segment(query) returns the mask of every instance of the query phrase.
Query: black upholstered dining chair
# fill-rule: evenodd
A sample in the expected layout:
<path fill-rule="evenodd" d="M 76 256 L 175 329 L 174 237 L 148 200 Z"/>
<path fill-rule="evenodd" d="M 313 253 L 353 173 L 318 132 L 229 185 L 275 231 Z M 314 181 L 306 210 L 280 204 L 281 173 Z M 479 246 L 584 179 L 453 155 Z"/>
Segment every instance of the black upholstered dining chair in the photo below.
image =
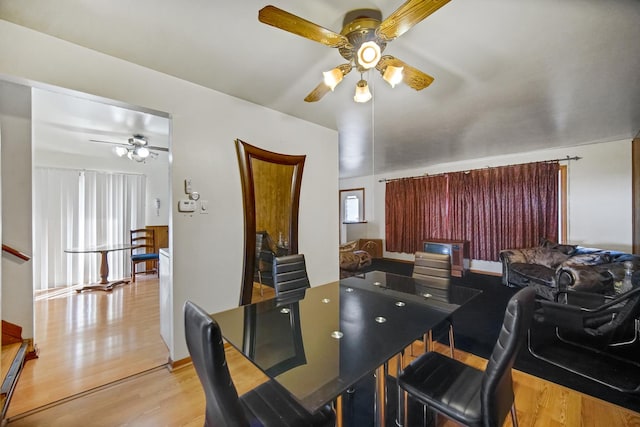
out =
<path fill-rule="evenodd" d="M 308 278 L 304 254 L 293 254 L 274 258 L 272 267 L 276 298 L 281 299 L 285 298 L 289 295 L 298 293 L 305 289 L 310 287 L 310 283 Z"/>
<path fill-rule="evenodd" d="M 193 364 L 204 390 L 206 402 L 205 427 L 239 427 L 260 426 L 269 427 L 304 426 L 327 427 L 335 425 L 335 412 L 327 405 L 312 415 L 291 398 L 284 389 L 272 379 L 239 397 L 228 368 L 220 327 L 203 309 L 192 302 L 187 300 L 184 307 L 186 342 Z"/>
<path fill-rule="evenodd" d="M 456 360 L 435 352 L 427 352 L 408 365 L 399 376 L 399 386 L 420 403 L 464 425 L 490 427 L 502 425 L 506 416 L 510 411 L 514 427 L 518 425 L 515 406 L 511 370 L 518 351 L 521 347 L 531 323 L 535 302 L 535 289 L 528 287 L 517 292 L 510 300 L 506 308 L 503 325 L 485 370 L 481 371 Z"/>
<path fill-rule="evenodd" d="M 273 281 L 272 268 L 273 260 L 276 256 L 276 246 L 269 234 L 265 231 L 260 231 L 256 233 L 256 250 L 255 269 L 254 280 L 257 278 L 260 288 L 260 295 L 263 296 L 263 283 L 269 286 L 273 286 Z"/>

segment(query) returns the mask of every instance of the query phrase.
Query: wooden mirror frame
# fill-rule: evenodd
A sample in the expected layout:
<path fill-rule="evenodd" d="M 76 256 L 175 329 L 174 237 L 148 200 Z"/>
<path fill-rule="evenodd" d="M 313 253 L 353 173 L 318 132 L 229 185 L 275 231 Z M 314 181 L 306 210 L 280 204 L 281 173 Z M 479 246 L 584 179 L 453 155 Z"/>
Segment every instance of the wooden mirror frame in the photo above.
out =
<path fill-rule="evenodd" d="M 272 152 L 251 145 L 239 139 L 235 140 L 238 157 L 243 195 L 244 229 L 244 249 L 243 278 L 239 305 L 251 304 L 255 266 L 256 234 L 256 223 L 254 175 L 252 163 L 254 159 L 281 165 L 294 167 L 290 191 L 291 199 L 291 205 L 289 214 L 289 254 L 298 254 L 298 224 L 300 191 L 303 171 L 306 155 L 289 155 Z"/>

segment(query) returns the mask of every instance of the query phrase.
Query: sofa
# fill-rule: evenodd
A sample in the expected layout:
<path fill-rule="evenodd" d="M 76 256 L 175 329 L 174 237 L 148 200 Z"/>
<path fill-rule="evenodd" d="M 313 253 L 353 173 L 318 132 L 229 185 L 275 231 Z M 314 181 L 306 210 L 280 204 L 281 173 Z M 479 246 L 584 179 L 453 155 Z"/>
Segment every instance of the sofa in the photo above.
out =
<path fill-rule="evenodd" d="M 556 301 L 560 295 L 569 291 L 576 291 L 609 295 L 613 295 L 624 278 L 626 269 L 625 263 L 634 271 L 640 270 L 640 256 L 616 251 L 553 243 L 545 239 L 539 246 L 529 248 L 513 249 L 507 249 L 500 251 L 499 258 L 502 264 L 502 281 L 504 285 L 512 287 L 534 286 L 539 297 Z"/>
<path fill-rule="evenodd" d="M 356 272 L 363 268 L 371 265 L 372 261 L 372 256 L 368 251 L 359 249 L 359 241 L 355 240 L 341 245 L 339 249 L 339 265 L 341 271 Z"/>

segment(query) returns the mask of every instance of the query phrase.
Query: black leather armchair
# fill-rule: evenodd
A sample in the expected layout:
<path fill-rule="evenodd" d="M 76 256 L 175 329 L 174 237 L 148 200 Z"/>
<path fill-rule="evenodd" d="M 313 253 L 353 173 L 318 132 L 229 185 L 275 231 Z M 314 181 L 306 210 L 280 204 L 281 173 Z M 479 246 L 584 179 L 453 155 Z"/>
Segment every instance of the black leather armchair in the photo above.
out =
<path fill-rule="evenodd" d="M 568 303 L 561 303 L 549 301 L 540 301 L 541 307 L 535 314 L 534 319 L 538 322 L 552 324 L 556 329 L 557 335 L 561 340 L 564 332 L 576 337 L 583 337 L 590 341 L 582 343 L 572 341 L 579 345 L 584 345 L 588 342 L 593 343 L 597 346 L 615 346 L 629 344 L 638 340 L 638 319 L 640 315 L 640 287 L 636 287 L 630 291 L 608 300 L 604 296 L 575 292 L 567 294 Z M 601 301 L 596 307 L 592 306 L 594 300 Z"/>
<path fill-rule="evenodd" d="M 612 298 L 594 294 L 570 291 L 566 293 L 566 303 L 547 301 L 540 301 L 540 307 L 534 315 L 535 324 L 530 330 L 528 347 L 532 356 L 551 364 L 624 393 L 640 394 L 640 364 L 637 360 L 637 349 L 640 333 L 640 272 L 636 272 L 633 278 L 634 288 L 629 291 Z"/>
<path fill-rule="evenodd" d="M 184 307 L 186 342 L 196 371 L 204 390 L 206 403 L 205 427 L 247 427 L 257 425 L 267 427 L 306 426 L 329 427 L 335 425 L 335 414 L 329 405 L 313 414 L 309 413 L 295 401 L 273 380 L 268 381 L 239 397 L 229 372 L 226 360 L 225 351 L 219 326 L 202 308 L 187 300 Z"/>
<path fill-rule="evenodd" d="M 530 325 L 535 303 L 535 289 L 528 287 L 517 292 L 508 303 L 501 331 L 484 372 L 435 352 L 427 352 L 409 364 L 399 376 L 399 385 L 412 397 L 421 403 L 458 422 L 468 426 L 501 426 L 510 411 L 513 425 L 517 425 L 511 369 Z"/>

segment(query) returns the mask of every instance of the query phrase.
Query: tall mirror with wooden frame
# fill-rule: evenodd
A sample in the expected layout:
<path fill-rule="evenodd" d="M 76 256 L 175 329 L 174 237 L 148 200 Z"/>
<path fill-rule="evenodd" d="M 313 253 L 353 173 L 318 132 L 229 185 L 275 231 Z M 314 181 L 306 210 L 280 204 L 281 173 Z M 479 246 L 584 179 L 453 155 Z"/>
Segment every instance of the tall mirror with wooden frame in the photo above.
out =
<path fill-rule="evenodd" d="M 251 304 L 254 285 L 256 281 L 262 293 L 262 286 L 273 286 L 270 265 L 273 257 L 298 253 L 298 222 L 300 191 L 305 155 L 289 155 L 276 153 L 259 148 L 237 139 L 236 146 L 240 170 L 243 195 L 244 217 L 244 262 L 242 287 L 240 295 L 240 305 Z"/>

